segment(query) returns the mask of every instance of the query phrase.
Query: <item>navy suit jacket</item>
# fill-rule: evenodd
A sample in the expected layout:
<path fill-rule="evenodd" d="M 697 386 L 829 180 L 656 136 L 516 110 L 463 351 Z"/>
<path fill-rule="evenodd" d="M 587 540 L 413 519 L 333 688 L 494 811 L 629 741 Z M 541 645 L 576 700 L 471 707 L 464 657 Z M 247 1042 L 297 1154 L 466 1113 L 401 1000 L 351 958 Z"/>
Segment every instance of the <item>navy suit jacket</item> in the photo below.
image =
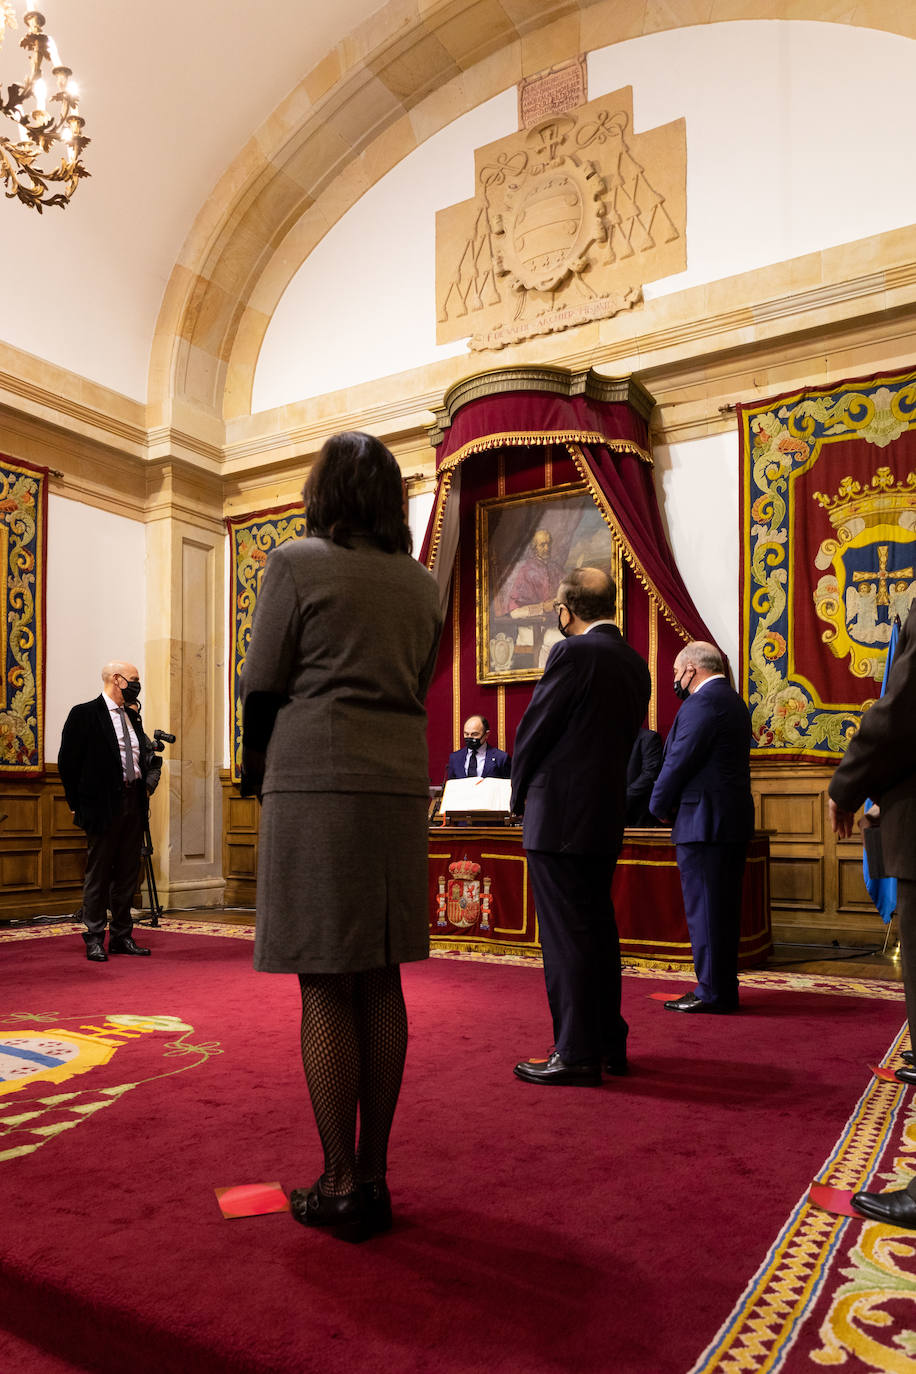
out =
<path fill-rule="evenodd" d="M 753 834 L 754 814 L 750 783 L 751 720 L 747 705 L 723 677 L 710 680 L 682 703 L 667 740 L 663 764 L 650 799 L 650 811 L 664 821 L 677 813 L 672 829 L 673 843 L 712 842 L 747 842 Z"/>
<path fill-rule="evenodd" d="M 626 822 L 628 826 L 654 826 L 658 823 L 649 810 L 649 801 L 653 787 L 661 769 L 663 754 L 663 743 L 659 734 L 648 728 L 642 728 L 639 732 L 629 760 L 627 772 L 627 807 Z"/>
<path fill-rule="evenodd" d="M 644 660 L 624 641 L 616 625 L 598 625 L 587 634 L 574 636 L 554 645 L 517 731 L 512 766 L 512 811 L 524 815 L 523 843 L 526 849 L 563 853 L 616 854 L 620 849 L 625 820 L 627 766 L 636 736 L 647 710 L 651 688 L 650 673 Z"/>
<path fill-rule="evenodd" d="M 507 752 L 488 746 L 481 770 L 480 763 L 480 754 L 478 750 L 478 776 L 487 777 L 506 778 L 510 776 L 511 759 Z M 464 747 L 450 754 L 446 774 L 446 780 L 466 777 L 465 764 L 467 749 Z"/>

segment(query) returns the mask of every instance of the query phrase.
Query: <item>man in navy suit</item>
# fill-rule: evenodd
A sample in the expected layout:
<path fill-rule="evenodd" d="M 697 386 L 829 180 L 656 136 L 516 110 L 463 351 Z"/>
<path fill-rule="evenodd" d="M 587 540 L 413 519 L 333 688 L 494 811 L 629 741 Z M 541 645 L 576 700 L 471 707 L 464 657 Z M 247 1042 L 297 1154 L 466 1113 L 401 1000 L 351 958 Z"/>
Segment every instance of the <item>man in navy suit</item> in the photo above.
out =
<path fill-rule="evenodd" d="M 604 572 L 588 567 L 569 572 L 558 589 L 556 607 L 562 641 L 554 645 L 517 732 L 512 770 L 512 812 L 524 815 L 523 841 L 536 905 L 549 1005 L 553 1019 L 554 1051 L 544 1060 L 528 1060 L 515 1065 L 515 1076 L 531 1083 L 585 1085 L 600 1084 L 602 1060 L 608 1073 L 625 1074 L 627 1025 L 622 1016 L 619 940 L 611 897 L 611 885 L 625 824 L 627 763 L 648 706 L 651 686 L 647 665 L 623 639 L 613 620 L 616 608 L 616 584 Z"/>
<path fill-rule="evenodd" d="M 754 812 L 750 783 L 751 720 L 746 704 L 725 679 L 723 659 L 713 644 L 694 642 L 685 645 L 674 662 L 674 688 L 683 701 L 667 740 L 662 768 L 651 795 L 650 810 L 663 822 L 676 815 L 672 828 L 698 987 L 664 1004 L 668 1009 L 684 1012 L 730 1012 L 738 1010 L 737 972 L 742 884 L 748 844 L 753 834 Z"/>
<path fill-rule="evenodd" d="M 489 745 L 489 723 L 485 717 L 473 716 L 464 722 L 464 747 L 450 754 L 445 779 L 472 777 L 510 778 L 511 757 L 505 752 Z"/>

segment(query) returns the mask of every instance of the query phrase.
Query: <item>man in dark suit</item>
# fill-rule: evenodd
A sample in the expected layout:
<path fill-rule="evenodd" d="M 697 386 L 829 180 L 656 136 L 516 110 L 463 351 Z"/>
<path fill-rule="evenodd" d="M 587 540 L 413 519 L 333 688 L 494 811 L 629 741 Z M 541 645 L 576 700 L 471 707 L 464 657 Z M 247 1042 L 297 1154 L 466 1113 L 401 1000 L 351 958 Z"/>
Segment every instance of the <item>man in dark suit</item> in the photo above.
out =
<path fill-rule="evenodd" d="M 652 813 L 664 822 L 676 815 L 672 828 L 698 987 L 664 1004 L 669 1009 L 682 1012 L 732 1012 L 738 1010 L 738 961 L 742 883 L 748 845 L 754 831 L 754 811 L 750 785 L 751 720 L 746 704 L 725 679 L 723 659 L 714 645 L 692 641 L 679 652 L 674 664 L 674 689 L 683 702 L 667 740 L 662 768 L 649 801 Z"/>
<path fill-rule="evenodd" d="M 624 641 L 614 622 L 617 586 L 599 569 L 581 568 L 566 575 L 557 593 L 558 626 L 565 639 L 554 645 L 517 732 L 512 770 L 512 812 L 524 815 L 523 840 L 535 899 L 555 1048 L 547 1059 L 517 1063 L 514 1074 L 525 1081 L 544 1084 L 590 1085 L 600 1083 L 602 1060 L 609 1073 L 625 1074 L 627 1025 L 621 1014 L 621 978 L 619 940 L 611 897 L 611 884 L 624 829 L 627 762 L 651 695 L 650 673 L 644 661 Z"/>
<path fill-rule="evenodd" d="M 639 732 L 631 753 L 627 769 L 626 826 L 649 827 L 657 826 L 658 822 L 649 809 L 649 801 L 653 787 L 661 768 L 663 757 L 663 746 L 660 734 L 644 726 Z"/>
<path fill-rule="evenodd" d="M 853 737 L 829 784 L 829 813 L 833 830 L 842 840 L 852 833 L 855 813 L 868 797 L 877 801 L 885 873 L 897 877 L 897 907 L 901 960 L 911 1047 L 902 1053 L 908 1064 L 895 1072 L 898 1080 L 916 1085 L 916 1070 L 913 1066 L 913 1048 L 916 1044 L 916 611 L 910 610 L 900 635 L 884 695 L 862 716 L 857 734 Z M 855 1193 L 852 1200 L 857 1209 L 874 1220 L 916 1229 L 916 1176 L 905 1189 L 881 1194 L 864 1192 Z"/>
<path fill-rule="evenodd" d="M 489 721 L 480 715 L 468 718 L 464 724 L 464 747 L 450 754 L 446 774 L 446 780 L 468 777 L 491 777 L 507 779 L 510 775 L 511 759 L 507 753 L 489 745 Z"/>
<path fill-rule="evenodd" d="M 58 762 L 66 797 L 77 824 L 87 832 L 88 850 L 82 904 L 87 959 L 93 962 L 106 962 L 109 954 L 150 955 L 150 949 L 138 946 L 132 937 L 131 902 L 137 887 L 143 837 L 148 814 L 148 796 L 157 782 L 161 765 L 143 731 L 137 703 L 140 689 L 139 672 L 133 664 L 114 660 L 102 670 L 103 692 L 98 698 L 72 707 L 64 726 Z M 104 945 L 108 909 L 111 913 L 108 955 Z"/>

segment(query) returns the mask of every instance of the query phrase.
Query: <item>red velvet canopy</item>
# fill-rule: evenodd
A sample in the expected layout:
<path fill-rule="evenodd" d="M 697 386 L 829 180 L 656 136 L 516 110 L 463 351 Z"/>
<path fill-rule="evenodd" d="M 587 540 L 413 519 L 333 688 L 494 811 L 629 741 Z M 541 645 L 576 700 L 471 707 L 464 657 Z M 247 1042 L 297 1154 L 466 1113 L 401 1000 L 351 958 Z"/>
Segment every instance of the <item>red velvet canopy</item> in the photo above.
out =
<path fill-rule="evenodd" d="M 475 543 L 477 505 L 484 499 L 552 489 L 569 483 L 584 482 L 621 549 L 624 565 L 621 599 L 625 638 L 648 662 L 654 686 L 648 724 L 667 734 L 678 702 L 670 688 L 673 658 L 687 640 L 711 638 L 683 583 L 667 543 L 654 486 L 647 428 L 652 399 L 634 379 L 605 379 L 592 372 L 576 374 L 549 368 L 508 368 L 460 383 L 447 395 L 430 438 L 437 447 L 437 492 L 420 557 L 439 579 L 447 614 L 439 660 L 428 698 L 430 769 L 434 779 L 444 770 L 448 753 L 460 746 L 462 722 L 478 712 L 490 720 L 492 741 L 511 752 L 514 734 L 532 692 L 532 682 L 478 683 L 476 646 L 477 604 L 480 583 Z"/>

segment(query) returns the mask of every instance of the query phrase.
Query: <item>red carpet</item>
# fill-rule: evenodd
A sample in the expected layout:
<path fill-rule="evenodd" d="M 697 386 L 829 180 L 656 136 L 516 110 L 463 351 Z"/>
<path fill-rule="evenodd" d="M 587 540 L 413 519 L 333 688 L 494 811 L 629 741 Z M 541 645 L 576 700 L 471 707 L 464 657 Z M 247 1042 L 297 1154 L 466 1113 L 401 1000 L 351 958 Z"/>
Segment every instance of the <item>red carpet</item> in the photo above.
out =
<path fill-rule="evenodd" d="M 194 1030 L 146 1030 L 114 1050 L 107 1062 L 57 1083 L 31 1081 L 0 1096 L 0 1180 L 3 1188 L 0 1311 L 12 1338 L 0 1348 L 2 1374 L 53 1374 L 68 1367 L 136 1374 L 382 1370 L 414 1374 L 567 1371 L 684 1374 L 715 1335 L 797 1201 L 830 1152 L 869 1076 L 866 1065 L 883 1055 L 904 1019 L 898 991 L 881 984 L 868 996 L 796 990 L 769 974 L 770 987 L 746 987 L 740 1017 L 676 1017 L 648 994 L 689 986 L 658 977 L 624 979 L 634 1075 L 596 1089 L 542 1089 L 514 1081 L 511 1064 L 550 1047 L 541 969 L 440 959 L 404 969 L 413 1038 L 392 1146 L 390 1179 L 398 1220 L 392 1234 L 356 1248 L 301 1229 L 287 1214 L 226 1222 L 219 1213 L 213 1187 L 277 1179 L 288 1189 L 312 1183 L 321 1161 L 297 1055 L 297 986 L 293 978 L 253 974 L 248 940 L 144 930 L 154 957 L 88 965 L 77 935 L 0 942 L 0 1043 L 26 1035 L 50 1045 L 54 1028 L 112 1039 L 108 1016 L 174 1017 Z"/>

